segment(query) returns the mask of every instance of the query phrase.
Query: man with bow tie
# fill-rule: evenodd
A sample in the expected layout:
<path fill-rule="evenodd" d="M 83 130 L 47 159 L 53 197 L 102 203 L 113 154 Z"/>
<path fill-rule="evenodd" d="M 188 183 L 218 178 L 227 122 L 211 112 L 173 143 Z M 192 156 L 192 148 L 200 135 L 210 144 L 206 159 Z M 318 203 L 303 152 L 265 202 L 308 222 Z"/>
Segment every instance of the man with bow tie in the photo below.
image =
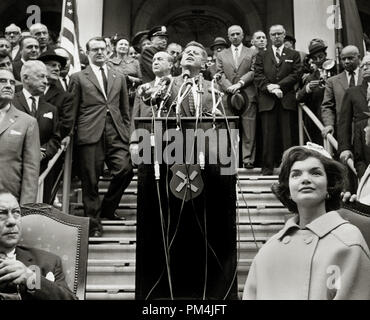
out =
<path fill-rule="evenodd" d="M 133 174 L 129 150 L 129 142 L 130 120 L 128 95 L 125 77 L 107 68 L 107 46 L 104 38 L 94 37 L 88 41 L 86 46 L 90 64 L 86 69 L 71 76 L 70 87 L 73 97 L 74 122 L 76 126 L 76 135 L 75 142 L 78 147 L 77 157 L 80 165 L 80 176 L 82 184 L 83 201 L 85 214 L 90 218 L 90 235 L 99 238 L 102 234 L 101 218 L 119 221 L 120 217 L 116 215 L 116 210 L 126 187 L 130 184 Z M 99 178 L 103 173 L 104 161 L 110 171 L 112 179 L 103 201 L 100 200 L 98 186 Z"/>
<path fill-rule="evenodd" d="M 21 210 L 17 200 L 12 194 L 4 190 L 0 190 L 0 299 L 27 300 L 71 300 L 76 298 L 66 284 L 60 257 L 48 252 L 34 248 L 18 245 L 21 238 Z M 36 273 L 36 269 L 40 271 Z"/>
<path fill-rule="evenodd" d="M 15 85 L 15 80 L 13 74 L 8 70 L 0 70 L 0 167 L 0 189 L 4 189 L 12 193 L 21 204 L 32 203 L 36 202 L 40 162 L 40 143 L 38 125 L 36 119 L 18 110 L 12 103 L 14 97 Z"/>
<path fill-rule="evenodd" d="M 297 107 L 295 91 L 295 86 L 299 81 L 301 73 L 301 61 L 299 53 L 293 50 L 284 47 L 284 42 L 286 31 L 282 25 L 274 25 L 270 27 L 269 33 L 272 44 L 268 46 L 266 51 L 262 51 L 257 54 L 255 65 L 255 75 L 254 82 L 258 90 L 258 109 L 261 117 L 263 145 L 262 158 L 262 175 L 272 175 L 275 164 L 274 159 L 281 159 L 282 150 L 283 151 L 293 146 L 294 140 L 297 136 L 299 132 L 294 132 L 294 123 L 298 122 L 297 111 Z M 277 145 L 282 144 L 281 152 L 277 153 Z"/>

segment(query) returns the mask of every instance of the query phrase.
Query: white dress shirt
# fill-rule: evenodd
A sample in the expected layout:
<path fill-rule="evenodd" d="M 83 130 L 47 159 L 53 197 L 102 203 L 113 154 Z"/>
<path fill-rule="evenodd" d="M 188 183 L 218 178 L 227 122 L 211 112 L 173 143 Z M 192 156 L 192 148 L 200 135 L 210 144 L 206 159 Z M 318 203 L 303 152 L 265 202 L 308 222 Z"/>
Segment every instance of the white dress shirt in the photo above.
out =
<path fill-rule="evenodd" d="M 277 50 L 282 58 L 284 47 L 284 45 L 283 45 L 278 48 L 276 46 L 272 45 L 272 48 L 274 53 L 275 59 L 276 57 L 276 51 L 277 53 Z"/>
<path fill-rule="evenodd" d="M 10 108 L 10 104 L 7 105 L 7 106 L 1 109 L 0 110 L 0 123 L 2 122 L 5 117 L 6 114 Z"/>
<path fill-rule="evenodd" d="M 11 53 L 12 59 L 13 61 L 16 57 L 20 49 L 20 47 L 21 46 L 17 45 L 13 47 Z"/>
<path fill-rule="evenodd" d="M 356 87 L 358 84 L 359 72 L 359 68 L 358 68 L 354 70 L 354 75 L 355 83 Z M 349 72 L 345 70 L 345 71 L 347 78 L 348 84 L 350 84 L 350 78 L 351 76 Z"/>
<path fill-rule="evenodd" d="M 32 114 L 32 99 L 29 98 L 34 97 L 36 100 L 36 110 L 38 110 L 39 98 L 39 96 L 32 96 L 32 94 L 24 88 L 23 87 L 22 91 L 24 95 L 30 111 Z"/>
<path fill-rule="evenodd" d="M 105 98 L 107 98 L 107 95 L 104 88 L 103 78 L 101 74 L 101 70 L 99 69 L 102 68 L 91 63 L 90 65 L 94 73 L 97 78 L 102 91 L 104 94 Z M 102 66 L 105 74 L 108 80 L 108 74 L 107 65 L 105 64 Z"/>
<path fill-rule="evenodd" d="M 239 63 L 240 59 L 241 52 L 243 47 L 243 46 L 242 42 L 238 47 L 234 46 L 235 45 L 231 45 L 231 49 L 233 54 L 234 61 Z M 237 52 L 235 49 L 237 48 Z"/>

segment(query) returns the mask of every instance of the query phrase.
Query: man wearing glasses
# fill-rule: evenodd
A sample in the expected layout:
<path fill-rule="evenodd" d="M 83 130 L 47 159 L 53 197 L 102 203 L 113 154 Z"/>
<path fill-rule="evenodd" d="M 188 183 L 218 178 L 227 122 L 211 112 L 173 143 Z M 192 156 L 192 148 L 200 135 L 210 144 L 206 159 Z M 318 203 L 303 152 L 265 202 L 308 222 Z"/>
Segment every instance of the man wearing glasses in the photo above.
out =
<path fill-rule="evenodd" d="M 294 145 L 294 140 L 297 135 L 294 124 L 297 123 L 297 106 L 295 92 L 295 86 L 299 81 L 301 74 L 301 61 L 299 53 L 291 49 L 285 48 L 284 43 L 286 32 L 282 25 L 272 25 L 269 31 L 270 38 L 272 45 L 268 46 L 266 51 L 260 51 L 257 55 L 255 65 L 255 75 L 254 82 L 259 91 L 258 96 L 258 109 L 261 117 L 263 141 L 262 170 L 262 175 L 272 175 L 275 164 L 274 159 L 281 159 L 281 152 L 277 153 L 277 145 L 282 144 L 282 152 Z"/>
<path fill-rule="evenodd" d="M 19 43 L 21 38 L 21 28 L 14 24 L 12 24 L 5 28 L 5 38 L 11 43 L 12 49 L 11 54 L 13 62 L 21 59 L 20 47 Z"/>
<path fill-rule="evenodd" d="M 370 79 L 370 55 L 368 55 L 363 58 L 361 65 L 363 80 L 363 84 L 349 88 L 345 93 L 339 116 L 338 133 L 338 146 L 341 160 L 346 162 L 350 158 L 354 159 L 356 171 L 357 169 L 358 178 L 361 178 L 370 162 L 370 151 L 368 147 L 365 147 L 364 129 L 368 123 L 368 116 L 365 112 L 369 112 L 370 98 L 370 87 L 369 83 Z M 354 130 L 352 135 L 352 126 Z"/>
<path fill-rule="evenodd" d="M 17 200 L 12 194 L 6 191 L 0 190 L 0 300 L 65 300 L 76 299 L 75 295 L 71 292 L 66 283 L 62 267 L 61 259 L 57 256 L 48 252 L 34 248 L 18 245 L 21 238 L 21 210 Z"/>

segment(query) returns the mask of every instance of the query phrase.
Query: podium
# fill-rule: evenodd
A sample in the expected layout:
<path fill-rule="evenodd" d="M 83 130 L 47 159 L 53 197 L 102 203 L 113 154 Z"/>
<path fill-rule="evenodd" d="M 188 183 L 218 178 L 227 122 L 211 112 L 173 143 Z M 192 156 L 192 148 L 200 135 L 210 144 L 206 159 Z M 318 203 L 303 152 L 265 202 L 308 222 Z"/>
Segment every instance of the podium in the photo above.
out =
<path fill-rule="evenodd" d="M 135 118 L 136 127 L 141 131 L 141 142 L 145 141 L 151 145 L 151 151 L 146 153 L 152 159 L 138 165 L 137 226 L 137 233 L 135 295 L 137 299 L 200 299 L 238 299 L 237 283 L 236 212 L 236 180 L 238 135 L 238 117 L 218 118 L 203 118 L 197 122 L 195 118 L 181 118 L 180 129 L 178 120 L 171 118 Z M 160 175 L 156 181 L 154 164 L 157 160 Z M 180 197 L 176 192 L 189 188 Z M 181 172 L 177 171 L 179 167 L 186 171 Z M 203 163 L 201 153 L 205 156 Z M 190 155 L 194 155 L 192 163 Z M 152 144 L 155 140 L 155 150 Z M 224 161 L 230 158 L 230 163 Z M 145 154 L 143 147 L 141 154 Z"/>

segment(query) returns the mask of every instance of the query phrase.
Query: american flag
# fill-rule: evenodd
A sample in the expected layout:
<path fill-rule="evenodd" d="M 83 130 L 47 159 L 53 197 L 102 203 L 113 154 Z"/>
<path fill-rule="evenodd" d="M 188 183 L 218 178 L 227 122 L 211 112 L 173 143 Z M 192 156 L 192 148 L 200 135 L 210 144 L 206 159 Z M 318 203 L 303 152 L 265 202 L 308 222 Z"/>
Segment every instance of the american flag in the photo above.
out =
<path fill-rule="evenodd" d="M 79 55 L 78 34 L 78 18 L 77 11 L 76 0 L 63 0 L 63 11 L 62 15 L 61 28 L 60 39 L 61 47 L 65 48 L 73 57 L 73 72 L 77 72 L 81 70 Z"/>

